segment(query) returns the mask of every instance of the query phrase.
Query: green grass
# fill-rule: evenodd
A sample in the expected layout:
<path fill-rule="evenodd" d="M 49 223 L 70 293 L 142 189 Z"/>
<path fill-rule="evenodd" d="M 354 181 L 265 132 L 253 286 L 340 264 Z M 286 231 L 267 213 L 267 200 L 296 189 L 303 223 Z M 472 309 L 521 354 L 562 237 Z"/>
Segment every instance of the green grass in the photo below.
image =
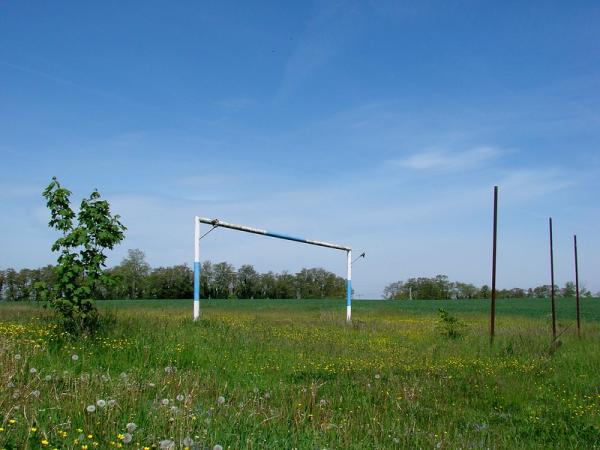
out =
<path fill-rule="evenodd" d="M 0 304 L 0 448 L 158 448 L 161 441 L 172 440 L 177 448 L 194 440 L 190 448 L 305 448 L 599 448 L 600 436 L 600 300 L 582 300 L 583 337 L 576 338 L 573 300 L 557 301 L 561 347 L 550 346 L 549 300 L 503 300 L 498 302 L 497 337 L 492 348 L 487 337 L 488 301 L 356 301 L 353 305 L 353 326 L 344 324 L 345 308 L 341 301 L 203 300 L 201 322 L 191 322 L 191 301 L 109 301 L 98 303 L 108 319 L 103 335 L 73 342 L 54 329 L 45 310 L 33 304 Z M 461 339 L 444 338 L 436 311 L 442 307 L 465 324 Z M 99 400 L 116 401 L 89 414 L 85 409 Z M 127 444 L 126 424 L 132 422 L 138 425 Z"/>

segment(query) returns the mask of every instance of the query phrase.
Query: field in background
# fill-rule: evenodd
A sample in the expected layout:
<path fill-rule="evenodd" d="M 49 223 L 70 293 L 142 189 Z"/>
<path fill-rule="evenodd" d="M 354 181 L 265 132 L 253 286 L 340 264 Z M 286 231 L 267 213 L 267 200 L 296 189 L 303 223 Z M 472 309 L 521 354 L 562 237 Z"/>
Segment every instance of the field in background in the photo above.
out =
<path fill-rule="evenodd" d="M 352 326 L 344 325 L 345 307 L 342 301 L 211 300 L 202 302 L 203 319 L 198 324 L 190 321 L 192 301 L 116 301 L 98 302 L 108 317 L 104 335 L 71 343 L 52 328 L 43 309 L 31 304 L 0 304 L 0 448 L 85 448 L 214 448 L 331 448 L 598 448 L 600 436 L 600 300 L 582 300 L 583 336 L 576 339 L 574 301 L 559 299 L 557 309 L 561 346 L 554 350 L 550 345 L 549 300 L 498 300 L 497 342 L 490 348 L 487 335 L 487 301 L 354 301 Z M 439 324 L 438 309 L 443 308 L 466 324 L 459 339 L 445 337 Z"/>

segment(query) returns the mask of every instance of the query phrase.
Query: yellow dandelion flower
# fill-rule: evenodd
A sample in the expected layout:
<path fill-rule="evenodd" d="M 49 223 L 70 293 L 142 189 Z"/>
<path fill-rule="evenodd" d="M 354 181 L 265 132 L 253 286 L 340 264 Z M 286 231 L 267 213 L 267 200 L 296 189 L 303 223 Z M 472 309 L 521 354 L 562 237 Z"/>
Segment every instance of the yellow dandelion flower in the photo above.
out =
<path fill-rule="evenodd" d="M 47 446 L 49 443 L 49 441 L 45 439 L 41 440 L 41 445 L 43 446 Z"/>
<path fill-rule="evenodd" d="M 32 432 L 36 432 L 37 430 L 37 428 L 35 427 L 31 427 L 30 431 Z"/>

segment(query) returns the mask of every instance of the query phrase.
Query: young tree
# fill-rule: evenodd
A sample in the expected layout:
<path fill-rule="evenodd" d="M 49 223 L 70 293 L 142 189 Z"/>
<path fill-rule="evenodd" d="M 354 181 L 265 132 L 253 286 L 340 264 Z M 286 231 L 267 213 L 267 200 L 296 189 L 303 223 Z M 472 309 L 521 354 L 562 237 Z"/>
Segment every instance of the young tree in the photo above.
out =
<path fill-rule="evenodd" d="M 56 279 L 51 285 L 39 286 L 43 296 L 57 312 L 65 329 L 71 333 L 93 332 L 98 323 L 98 312 L 92 302 L 92 294 L 95 284 L 106 277 L 103 271 L 106 258 L 105 251 L 113 248 L 124 239 L 125 226 L 119 221 L 120 217 L 111 213 L 109 203 L 102 199 L 97 189 L 81 202 L 79 212 L 75 213 L 71 207 L 70 197 L 72 193 L 61 186 L 57 179 L 54 177 L 43 193 L 51 214 L 49 226 L 62 234 L 51 247 L 53 252 L 59 252 L 55 269 Z"/>

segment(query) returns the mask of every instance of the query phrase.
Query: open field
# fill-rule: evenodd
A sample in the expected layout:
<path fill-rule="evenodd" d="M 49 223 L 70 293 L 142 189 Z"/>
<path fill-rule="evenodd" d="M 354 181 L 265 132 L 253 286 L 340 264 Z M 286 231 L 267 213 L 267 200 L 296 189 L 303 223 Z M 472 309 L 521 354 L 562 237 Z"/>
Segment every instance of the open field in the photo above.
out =
<path fill-rule="evenodd" d="M 487 335 L 487 301 L 473 301 L 353 302 L 354 325 L 346 327 L 343 301 L 210 300 L 202 303 L 203 318 L 198 324 L 190 321 L 192 301 L 110 301 L 98 303 L 107 316 L 107 326 L 102 335 L 73 342 L 56 332 L 43 309 L 33 304 L 0 304 L 0 448 L 214 448 L 364 448 L 600 448 L 600 300 L 582 300 L 583 338 L 576 338 L 573 300 L 559 300 L 557 307 L 561 347 L 550 349 L 549 300 L 498 300 L 497 340 L 491 349 Z M 459 339 L 442 336 L 437 312 L 441 306 L 466 325 Z"/>

